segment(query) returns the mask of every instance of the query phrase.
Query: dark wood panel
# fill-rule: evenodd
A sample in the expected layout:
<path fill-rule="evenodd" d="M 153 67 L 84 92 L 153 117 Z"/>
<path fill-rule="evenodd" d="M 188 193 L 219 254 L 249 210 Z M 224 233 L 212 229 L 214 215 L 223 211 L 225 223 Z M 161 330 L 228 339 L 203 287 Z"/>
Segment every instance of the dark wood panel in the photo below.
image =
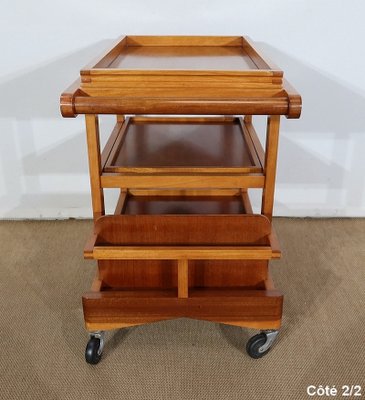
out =
<path fill-rule="evenodd" d="M 148 288 L 177 288 L 177 263 L 172 260 L 98 260 L 99 276 L 102 281 L 104 286 L 126 288 L 139 288 L 143 287 Z"/>
<path fill-rule="evenodd" d="M 244 209 L 241 196 L 147 196 L 129 196 L 126 203 L 125 214 L 152 214 L 154 215 L 163 214 L 244 214 Z"/>
<path fill-rule="evenodd" d="M 118 288 L 173 288 L 177 288 L 177 262 L 170 260 L 99 260 L 99 278 L 102 280 L 105 287 Z M 268 262 L 264 260 L 189 260 L 189 284 L 190 288 L 205 287 L 252 287 L 259 286 L 268 278 Z"/>
<path fill-rule="evenodd" d="M 216 245 L 238 245 L 255 244 L 260 245 L 269 243 L 267 237 L 271 231 L 271 225 L 268 219 L 261 215 L 116 215 L 114 216 L 103 216 L 96 221 L 95 230 L 97 237 L 96 245 L 157 245 L 161 246 L 168 245 Z"/>
<path fill-rule="evenodd" d="M 233 123 L 154 123 L 130 123 L 127 129 L 127 133 L 123 143 L 110 166 L 121 167 L 236 167 L 249 167 L 253 165 L 248 148 L 243 138 L 241 128 L 238 122 Z"/>
<path fill-rule="evenodd" d="M 159 295 L 159 291 L 154 291 L 147 296 L 142 293 L 142 297 L 137 297 L 135 291 L 133 296 L 126 296 L 125 292 L 115 292 L 111 291 L 86 293 L 82 298 L 85 319 L 86 323 L 119 323 L 123 322 L 130 323 L 138 318 L 142 322 L 185 317 L 199 319 L 230 321 L 259 321 L 263 319 L 281 320 L 283 297 L 279 291 L 249 290 L 234 290 L 224 293 L 215 290 L 211 291 L 207 290 L 201 291 L 197 290 L 192 292 L 190 298 L 174 298 L 175 291 L 171 291 L 171 297 L 165 295 Z"/>
<path fill-rule="evenodd" d="M 259 286 L 263 281 L 267 279 L 268 273 L 268 261 L 264 260 L 189 260 L 189 287 L 234 287 Z"/>

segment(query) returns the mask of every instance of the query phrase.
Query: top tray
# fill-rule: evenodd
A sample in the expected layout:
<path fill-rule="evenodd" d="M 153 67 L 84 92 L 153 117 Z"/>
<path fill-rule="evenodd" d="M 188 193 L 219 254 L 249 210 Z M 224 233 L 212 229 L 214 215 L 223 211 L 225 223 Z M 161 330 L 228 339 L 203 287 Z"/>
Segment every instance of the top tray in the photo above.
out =
<path fill-rule="evenodd" d="M 247 39 L 243 37 L 193 36 L 127 36 L 118 41 L 116 45 L 96 62 L 89 65 L 80 72 L 83 77 L 92 74 L 140 74 L 147 73 L 166 74 L 166 72 L 200 73 L 221 74 L 234 73 L 239 75 L 262 76 L 272 76 L 283 77 L 283 72 L 260 56 Z"/>
<path fill-rule="evenodd" d="M 283 81 L 283 72 L 270 62 L 261 56 L 247 37 L 237 36 L 124 36 L 113 47 L 98 59 L 80 71 L 80 81 L 61 96 L 61 111 L 64 116 L 74 116 L 78 113 L 143 114 L 280 114 L 295 118 L 299 117 L 301 106 L 300 96 Z"/>

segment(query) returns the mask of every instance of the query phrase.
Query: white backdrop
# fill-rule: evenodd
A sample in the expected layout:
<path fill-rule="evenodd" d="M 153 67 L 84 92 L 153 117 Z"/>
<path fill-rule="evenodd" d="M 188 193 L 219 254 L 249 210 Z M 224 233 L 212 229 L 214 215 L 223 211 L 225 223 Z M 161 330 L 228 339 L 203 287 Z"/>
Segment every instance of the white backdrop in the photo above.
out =
<path fill-rule="evenodd" d="M 54 1 L 2 0 L 0 23 L 1 74 L 0 79 L 0 218 L 59 218 L 91 216 L 84 124 L 82 115 L 75 119 L 62 119 L 59 113 L 59 95 L 77 76 L 79 70 L 121 34 L 178 34 L 247 35 L 257 42 L 258 46 L 284 70 L 286 76 L 303 96 L 303 111 L 301 120 L 283 120 L 280 145 L 275 214 L 290 216 L 365 216 L 365 80 L 364 23 L 365 3 L 361 0 L 282 0 L 270 1 L 258 0 L 194 1 L 154 0 Z M 102 124 L 110 126 L 112 121 L 106 117 Z"/>

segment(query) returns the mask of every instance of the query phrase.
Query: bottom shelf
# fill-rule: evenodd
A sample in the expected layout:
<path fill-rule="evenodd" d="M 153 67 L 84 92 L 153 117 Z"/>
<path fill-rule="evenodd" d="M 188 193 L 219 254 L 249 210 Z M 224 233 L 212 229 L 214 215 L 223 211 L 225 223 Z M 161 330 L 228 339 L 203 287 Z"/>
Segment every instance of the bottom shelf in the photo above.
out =
<path fill-rule="evenodd" d="M 189 318 L 216 322 L 258 329 L 278 329 L 281 324 L 283 297 L 281 293 L 274 288 L 270 279 L 262 283 L 261 287 L 232 288 L 190 288 L 188 298 L 179 298 L 177 289 L 129 289 L 103 288 L 102 282 L 96 278 L 93 286 L 93 290 L 82 297 L 86 328 L 91 331 L 96 330 L 107 330 L 177 318 Z"/>

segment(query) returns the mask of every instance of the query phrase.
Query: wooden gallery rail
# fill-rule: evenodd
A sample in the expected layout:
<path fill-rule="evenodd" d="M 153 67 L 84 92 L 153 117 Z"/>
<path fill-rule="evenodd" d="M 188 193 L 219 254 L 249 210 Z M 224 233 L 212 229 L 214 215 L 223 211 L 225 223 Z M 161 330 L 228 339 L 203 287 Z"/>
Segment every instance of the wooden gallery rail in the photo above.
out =
<path fill-rule="evenodd" d="M 86 329 L 91 333 L 85 354 L 87 363 L 98 364 L 104 345 L 104 331 L 174 318 L 187 317 L 259 329 L 261 333 L 252 337 L 245 348 L 252 358 L 259 358 L 269 351 L 281 325 L 283 296 L 274 286 L 269 271 L 269 260 L 280 258 L 279 245 L 272 223 L 280 115 L 298 119 L 301 111 L 301 98 L 283 78 L 283 72 L 262 57 L 247 37 L 126 36 L 120 39 L 97 61 L 81 70 L 80 79 L 61 95 L 61 113 L 66 118 L 85 113 L 94 227 L 84 251 L 85 258 L 97 260 L 97 273 L 91 289 L 82 299 Z M 116 123 L 102 152 L 99 137 L 98 114 L 116 114 Z M 113 215 L 105 215 L 104 192 L 106 188 L 120 188 L 120 195 Z M 263 149 L 252 122 L 253 115 L 267 115 L 266 141 Z M 249 187 L 262 189 L 261 213 L 253 213 L 248 192 Z"/>

